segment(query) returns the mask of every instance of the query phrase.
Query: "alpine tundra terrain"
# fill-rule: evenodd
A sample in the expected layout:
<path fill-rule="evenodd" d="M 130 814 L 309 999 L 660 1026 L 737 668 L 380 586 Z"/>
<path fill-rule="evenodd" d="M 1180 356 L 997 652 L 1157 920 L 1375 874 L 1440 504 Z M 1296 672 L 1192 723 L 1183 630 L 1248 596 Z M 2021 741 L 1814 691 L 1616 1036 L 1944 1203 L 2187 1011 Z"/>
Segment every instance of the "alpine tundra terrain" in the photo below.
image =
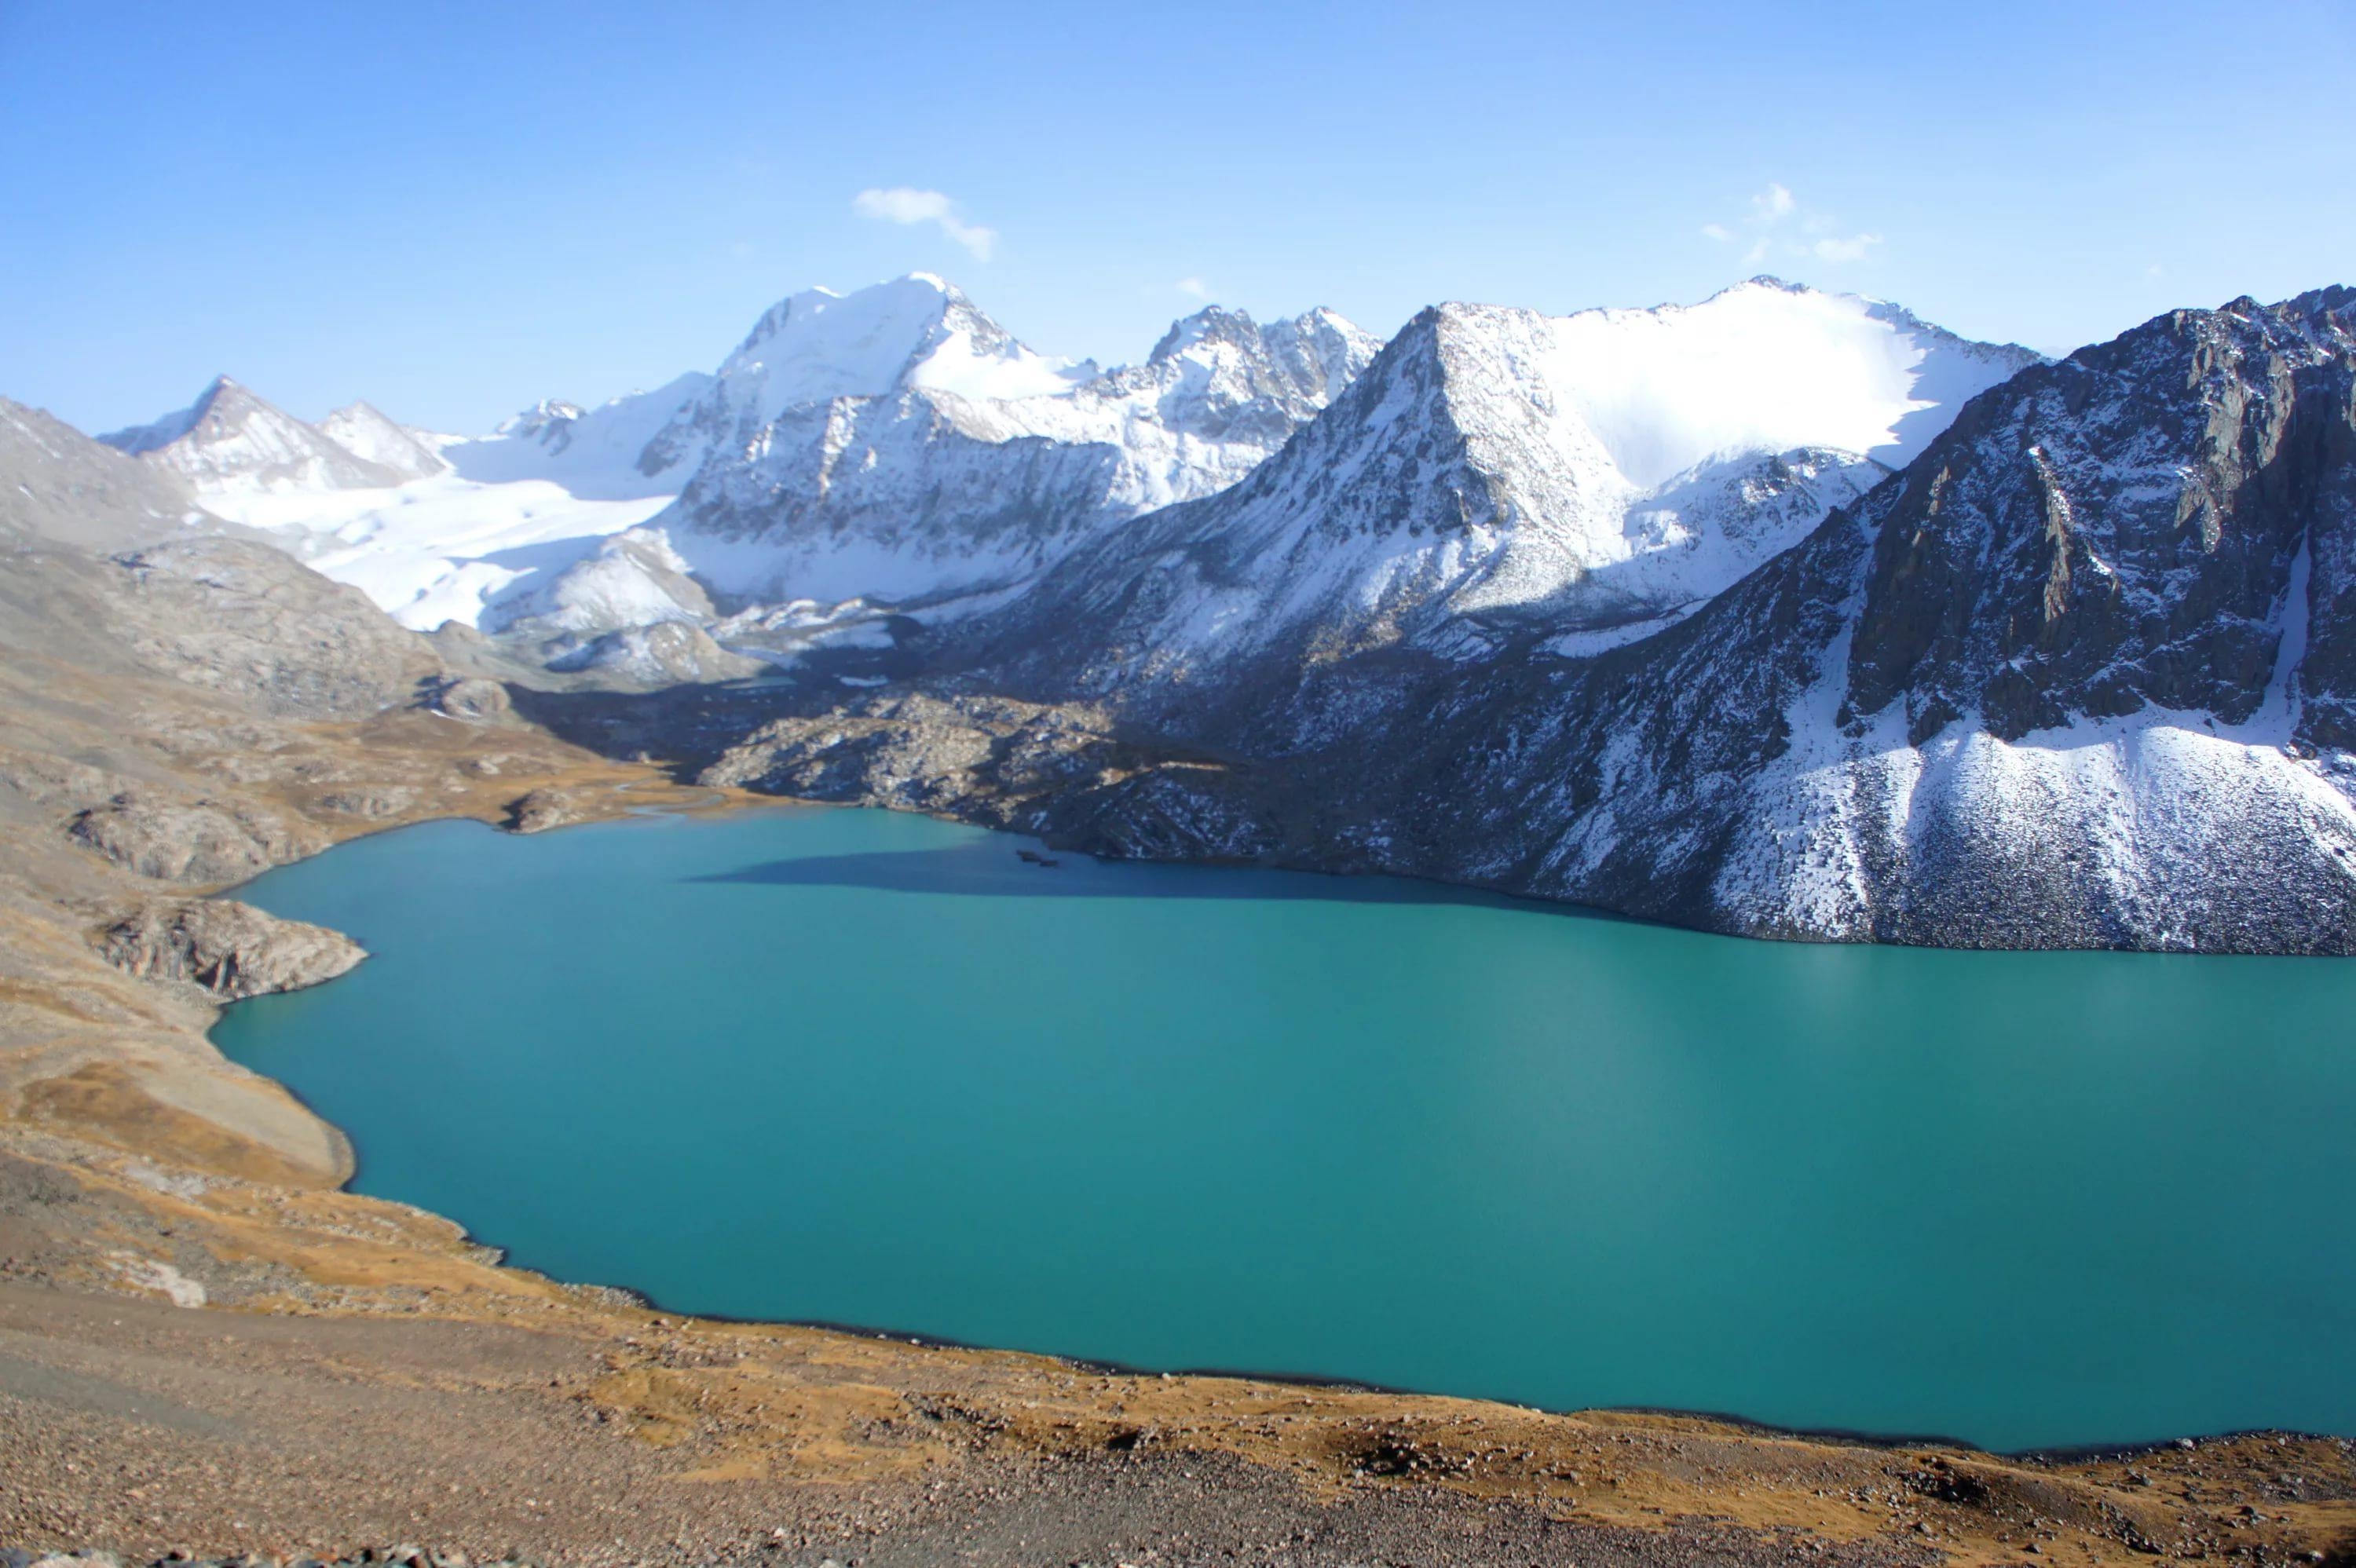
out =
<path fill-rule="evenodd" d="M 2341 1440 L 2260 1434 L 2105 1456 L 1998 1457 L 1946 1445 L 1796 1436 L 1691 1416 L 1582 1413 L 1105 1368 L 788 1327 L 701 1322 L 511 1269 L 432 1215 L 347 1193 L 348 1145 L 279 1087 L 223 1061 L 203 1034 L 226 1000 L 333 978 L 366 958 L 354 942 L 218 896 L 255 872 L 381 827 L 462 815 L 534 831 L 640 805 L 719 806 L 750 787 L 1022 824 L 1103 852 L 1414 871 L 1778 935 L 2344 950 L 2345 560 L 2351 516 L 2351 295 L 2176 314 L 2061 363 L 1954 338 L 1890 306 L 1757 282 L 1691 308 L 1570 315 L 1440 306 L 1381 347 L 1323 311 L 1268 326 L 1217 310 L 1179 323 L 1143 365 L 1108 372 L 1033 356 L 936 279 L 786 301 L 718 371 L 592 410 L 552 402 L 478 440 L 405 429 L 363 403 L 310 426 L 225 379 L 186 413 L 96 443 L 30 408 L 0 406 L 0 1548 L 290 1556 L 394 1548 L 560 1562 L 1941 1563 L 2163 1554 L 2327 1563 L 2356 1552 L 2356 1459 Z"/>

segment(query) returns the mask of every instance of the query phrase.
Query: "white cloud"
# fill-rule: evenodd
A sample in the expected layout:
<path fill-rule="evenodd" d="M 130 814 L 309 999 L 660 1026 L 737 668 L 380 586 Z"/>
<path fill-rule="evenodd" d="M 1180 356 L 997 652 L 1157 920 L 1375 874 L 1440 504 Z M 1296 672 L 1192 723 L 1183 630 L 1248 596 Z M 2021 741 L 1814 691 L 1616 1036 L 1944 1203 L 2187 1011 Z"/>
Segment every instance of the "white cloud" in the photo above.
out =
<path fill-rule="evenodd" d="M 1777 259 L 1809 260 L 1836 264 L 1864 261 L 1883 240 L 1881 234 L 1869 232 L 1845 233 L 1835 217 L 1806 207 L 1786 185 L 1772 181 L 1748 200 L 1748 215 L 1737 224 L 1712 222 L 1700 226 L 1701 236 L 1717 244 L 1743 244 L 1744 264 L 1756 266 Z"/>
<path fill-rule="evenodd" d="M 863 218 L 904 225 L 933 223 L 948 237 L 981 261 L 990 261 L 998 237 L 993 229 L 968 223 L 958 215 L 958 204 L 942 192 L 905 187 L 863 189 L 853 199 L 853 211 Z"/>
<path fill-rule="evenodd" d="M 1834 262 L 1856 261 L 1863 259 L 1871 248 L 1883 242 L 1879 234 L 1862 233 L 1846 238 L 1828 238 L 1815 240 L 1811 247 L 1812 251 L 1818 259 Z"/>
<path fill-rule="evenodd" d="M 1198 276 L 1188 276 L 1178 281 L 1174 286 L 1178 292 L 1198 300 L 1206 301 L 1211 297 L 1211 291 L 1206 283 Z"/>

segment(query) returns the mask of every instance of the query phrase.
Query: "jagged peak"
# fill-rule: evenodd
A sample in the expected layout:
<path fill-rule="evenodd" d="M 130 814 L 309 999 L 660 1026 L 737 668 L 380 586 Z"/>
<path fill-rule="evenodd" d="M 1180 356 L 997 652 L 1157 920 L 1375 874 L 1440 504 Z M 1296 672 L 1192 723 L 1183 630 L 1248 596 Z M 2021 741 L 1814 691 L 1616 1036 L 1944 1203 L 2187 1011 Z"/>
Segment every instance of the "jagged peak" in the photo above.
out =
<path fill-rule="evenodd" d="M 103 443 L 133 455 L 155 451 L 185 438 L 228 402 L 232 410 L 257 409 L 284 419 L 291 419 L 227 374 L 217 374 L 190 404 L 147 423 L 127 427 L 95 437 Z"/>
<path fill-rule="evenodd" d="M 720 368 L 720 405 L 736 410 L 723 421 L 734 425 L 749 411 L 757 424 L 779 418 L 787 409 L 846 397 L 865 398 L 921 389 L 970 399 L 1015 398 L 1065 390 L 1095 374 L 1094 365 L 1043 357 L 1020 343 L 948 281 L 931 272 L 915 272 L 844 293 L 823 288 L 807 289 L 772 305 Z"/>
<path fill-rule="evenodd" d="M 581 418 L 584 411 L 582 405 L 562 399 L 544 398 L 495 426 L 495 435 L 534 434 L 553 425 L 565 424 Z"/>
<path fill-rule="evenodd" d="M 1148 355 L 1148 364 L 1159 363 L 1197 343 L 1214 340 L 1237 342 L 1258 340 L 1259 327 L 1248 312 L 1213 303 L 1174 322 Z"/>
<path fill-rule="evenodd" d="M 1294 316 L 1260 324 L 1247 310 L 1213 304 L 1174 322 L 1148 355 L 1147 364 L 1159 364 L 1199 342 L 1220 341 L 1266 350 L 1282 342 L 1324 332 L 1361 349 L 1369 358 L 1380 341 L 1328 306 L 1317 306 Z"/>

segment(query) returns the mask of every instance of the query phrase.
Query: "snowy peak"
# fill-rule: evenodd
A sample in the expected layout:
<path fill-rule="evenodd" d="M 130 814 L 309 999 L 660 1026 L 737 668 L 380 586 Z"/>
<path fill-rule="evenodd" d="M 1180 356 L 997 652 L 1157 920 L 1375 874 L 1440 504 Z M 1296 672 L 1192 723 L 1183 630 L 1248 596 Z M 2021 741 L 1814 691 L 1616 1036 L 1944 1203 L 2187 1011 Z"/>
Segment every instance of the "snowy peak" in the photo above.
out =
<path fill-rule="evenodd" d="M 318 429 L 294 418 L 226 376 L 217 378 L 189 408 L 153 422 L 100 436 L 103 443 L 177 474 L 202 492 L 268 494 L 311 490 L 381 487 L 398 485 L 407 475 L 348 451 Z"/>
<path fill-rule="evenodd" d="M 713 377 L 691 371 L 649 390 L 631 392 L 590 409 L 566 400 L 546 399 L 502 422 L 491 436 L 445 443 L 440 453 L 464 479 L 488 484 L 543 480 L 560 485 L 575 497 L 602 500 L 639 498 L 675 493 L 709 443 L 683 422 L 715 385 Z"/>
<path fill-rule="evenodd" d="M 154 421 L 98 435 L 95 439 L 130 455 L 143 455 L 186 437 L 222 398 L 241 393 L 243 389 L 227 375 L 217 376 L 190 406 L 165 415 Z"/>
<path fill-rule="evenodd" d="M 1332 651 L 1404 641 L 1468 659 L 1523 638 L 1564 639 L 1559 651 L 1583 653 L 1664 629 L 1808 534 L 1834 508 L 1854 501 L 1930 440 L 1970 397 L 2037 360 L 2028 351 L 1968 343 L 1869 301 L 1763 282 L 1739 285 L 1694 306 L 1547 315 L 1460 303 L 1422 311 L 1307 428 L 1231 489 L 1150 517 L 1072 555 L 1042 587 L 1041 622 L 1071 627 L 1114 605 L 1119 622 L 1084 635 L 1103 645 L 1149 650 L 1143 669 L 1178 676 L 1208 663 L 1312 645 Z M 1206 323 L 1180 357 L 1237 331 L 1226 318 Z"/>
<path fill-rule="evenodd" d="M 538 441 L 560 448 L 569 441 L 570 428 L 585 411 L 580 404 L 559 399 L 545 399 L 501 421 L 493 432 L 494 436 Z"/>
<path fill-rule="evenodd" d="M 1324 306 L 1262 327 L 1246 312 L 1214 304 L 1174 323 L 1149 355 L 1147 363 L 1153 366 L 1181 357 L 1199 347 L 1227 347 L 1241 353 L 1266 358 L 1304 383 L 1321 382 L 1327 401 L 1372 360 L 1382 341 Z"/>
<path fill-rule="evenodd" d="M 444 472 L 451 466 L 419 433 L 401 425 L 366 401 L 357 401 L 327 415 L 318 425 L 319 431 L 345 450 L 364 460 L 390 468 L 405 479 L 422 478 Z"/>
<path fill-rule="evenodd" d="M 1204 387 L 1233 402 L 1274 398 L 1294 420 L 1304 419 L 1330 402 L 1372 361 L 1382 342 L 1329 309 L 1322 308 L 1262 326 L 1245 312 L 1214 304 L 1174 323 L 1136 372 L 1111 371 L 1104 379 L 1110 383 L 1194 366 Z"/>
<path fill-rule="evenodd" d="M 674 448 L 701 441 L 710 454 L 680 496 L 673 536 L 691 556 L 701 538 L 716 586 L 744 600 L 874 596 L 907 602 L 1003 587 L 1039 571 L 1080 539 L 1110 525 L 1231 485 L 1279 448 L 1370 359 L 1376 342 L 1328 311 L 1262 329 L 1242 312 L 1207 309 L 1173 326 L 1146 362 L 1108 371 L 1035 355 L 942 280 L 921 274 L 844 295 L 812 290 L 774 306 L 728 361 L 703 399 L 647 449 L 647 467 L 672 464 Z"/>
<path fill-rule="evenodd" d="M 920 386 L 971 399 L 1010 399 L 1064 391 L 1087 372 L 1029 351 L 943 279 L 919 272 L 841 295 L 819 288 L 794 294 L 769 310 L 720 369 L 721 387 L 740 413 L 767 423 L 795 407 L 845 397 L 877 397 Z"/>
<path fill-rule="evenodd" d="M 1558 318 L 1497 307 L 1448 304 L 1440 309 L 1443 333 L 1460 340 L 1482 376 L 1463 386 L 1469 400 L 1483 399 L 1491 371 L 1505 371 L 1538 411 L 1547 438 L 1567 447 L 1596 446 L 1620 480 L 1647 489 L 1719 454 L 1818 446 L 1840 449 L 1895 467 L 1912 460 L 1966 399 L 2038 361 L 2038 356 L 2017 347 L 1969 343 L 1881 302 L 1760 279 L 1730 287 L 1693 306 L 1590 310 Z"/>
<path fill-rule="evenodd" d="M 1384 342 L 1329 308 L 1320 307 L 1290 320 L 1278 322 L 1264 330 L 1263 340 L 1273 361 L 1303 388 L 1314 388 L 1320 406 L 1338 397 L 1373 360 Z"/>
<path fill-rule="evenodd" d="M 1247 312 L 1214 304 L 1174 322 L 1147 357 L 1149 365 L 1163 362 L 1197 345 L 1222 343 L 1249 351 L 1258 351 L 1263 347 L 1259 328 Z"/>

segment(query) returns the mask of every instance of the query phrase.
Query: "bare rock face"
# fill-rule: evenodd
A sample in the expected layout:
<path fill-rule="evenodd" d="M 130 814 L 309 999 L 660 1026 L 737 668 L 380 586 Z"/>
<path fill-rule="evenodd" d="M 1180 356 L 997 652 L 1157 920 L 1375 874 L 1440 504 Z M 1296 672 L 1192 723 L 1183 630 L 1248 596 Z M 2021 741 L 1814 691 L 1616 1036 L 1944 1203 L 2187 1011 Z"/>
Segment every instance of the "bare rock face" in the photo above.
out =
<path fill-rule="evenodd" d="M 2178 311 L 2060 363 L 2031 368 L 1958 421 L 1910 477 L 1870 509 L 1874 548 L 1850 657 L 1849 709 L 1869 715 L 1902 700 L 1910 740 L 1918 745 L 1957 719 L 1975 718 L 1999 739 L 2158 708 L 2244 725 L 2273 698 L 2315 744 L 2345 747 L 2356 735 L 2346 719 L 2350 530 L 2356 515 L 2356 291 L 2331 288 L 2268 308 L 2244 298 L 2215 311 Z"/>
<path fill-rule="evenodd" d="M 131 974 L 192 983 L 226 1000 L 294 989 L 332 979 L 352 969 L 367 955 L 364 949 L 340 933 L 308 923 L 280 919 L 246 904 L 226 900 L 198 900 L 145 907 L 103 931 L 97 943 L 107 961 Z"/>
<path fill-rule="evenodd" d="M 252 805 L 204 799 L 175 800 L 135 788 L 77 814 L 66 830 L 75 842 L 144 877 L 192 885 L 231 884 L 325 848 L 327 838 L 316 829 Z"/>

